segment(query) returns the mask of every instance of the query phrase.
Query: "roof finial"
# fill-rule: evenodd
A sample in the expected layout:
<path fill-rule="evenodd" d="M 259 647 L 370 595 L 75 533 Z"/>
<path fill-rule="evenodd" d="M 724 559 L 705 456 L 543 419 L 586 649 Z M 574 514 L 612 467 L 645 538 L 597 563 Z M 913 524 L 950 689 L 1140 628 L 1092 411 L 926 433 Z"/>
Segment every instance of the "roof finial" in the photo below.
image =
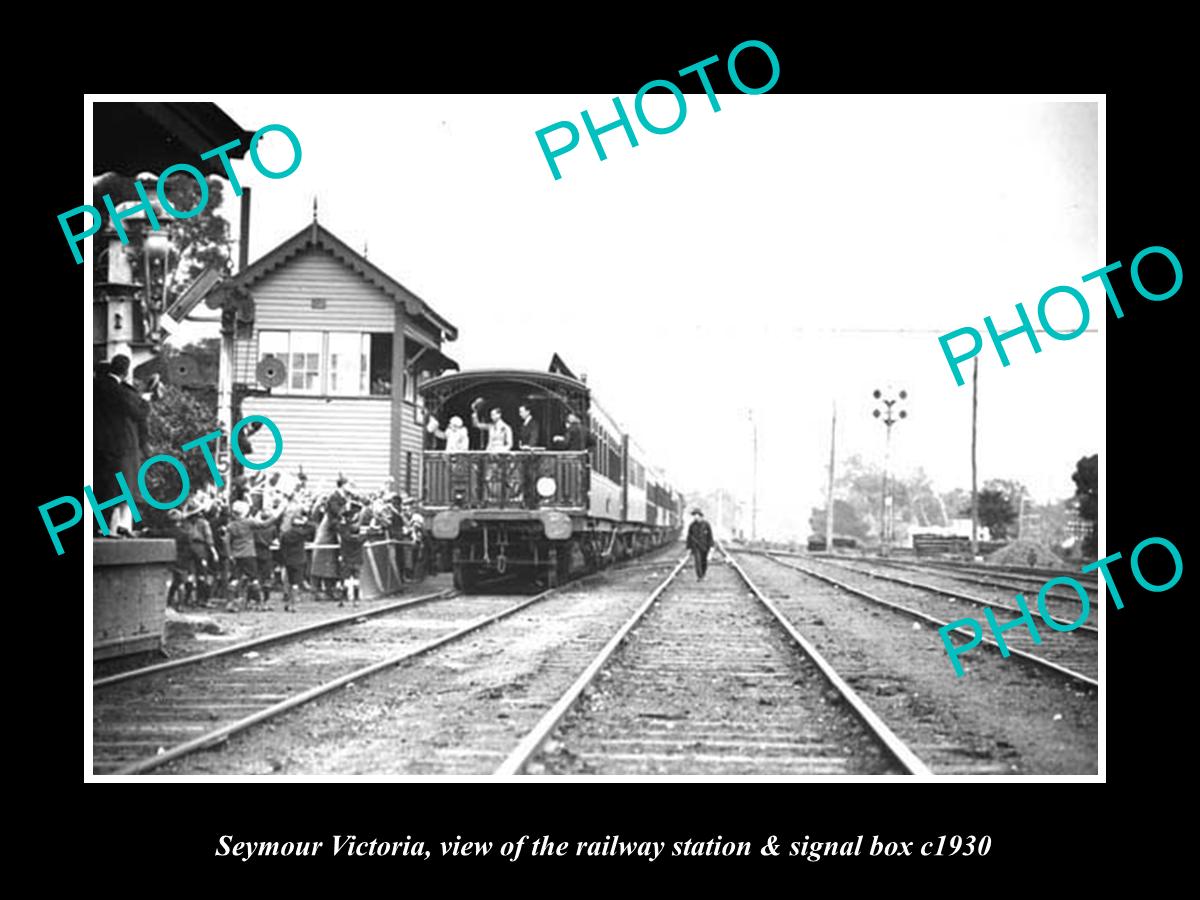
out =
<path fill-rule="evenodd" d="M 368 258 L 368 251 L 369 249 L 368 242 L 365 238 L 364 243 L 363 257 L 364 259 Z"/>
<path fill-rule="evenodd" d="M 313 201 L 313 218 L 314 224 L 318 219 L 318 199 L 314 194 Z"/>

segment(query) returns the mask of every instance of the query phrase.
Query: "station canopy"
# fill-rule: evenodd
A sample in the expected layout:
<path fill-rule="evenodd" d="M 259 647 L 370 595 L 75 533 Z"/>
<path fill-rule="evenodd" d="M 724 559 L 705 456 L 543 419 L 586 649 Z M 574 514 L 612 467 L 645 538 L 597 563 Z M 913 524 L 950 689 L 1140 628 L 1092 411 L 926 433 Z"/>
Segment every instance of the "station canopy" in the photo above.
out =
<path fill-rule="evenodd" d="M 93 175 L 98 176 L 109 172 L 132 179 L 143 172 L 158 173 L 176 163 L 188 163 L 204 173 L 226 177 L 225 168 L 218 155 L 205 160 L 199 159 L 202 153 L 235 140 L 241 145 L 227 152 L 230 159 L 241 159 L 248 151 L 253 132 L 245 130 L 216 104 L 205 102 L 95 102 L 93 106 Z"/>

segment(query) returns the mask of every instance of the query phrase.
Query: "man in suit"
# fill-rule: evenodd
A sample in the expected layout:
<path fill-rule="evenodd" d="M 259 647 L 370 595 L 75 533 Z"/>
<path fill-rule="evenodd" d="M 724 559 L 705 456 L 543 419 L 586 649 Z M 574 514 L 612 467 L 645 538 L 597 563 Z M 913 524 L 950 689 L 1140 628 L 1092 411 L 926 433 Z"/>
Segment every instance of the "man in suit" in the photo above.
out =
<path fill-rule="evenodd" d="M 704 518 L 700 509 L 692 509 L 693 520 L 689 527 L 686 540 L 688 549 L 692 552 L 698 581 L 705 577 L 709 552 L 714 542 L 711 527 Z"/>
<path fill-rule="evenodd" d="M 127 382 L 130 366 L 130 357 L 118 353 L 109 362 L 106 370 L 97 374 L 93 382 L 94 406 L 93 488 L 99 502 L 119 494 L 120 488 L 116 476 L 118 472 L 123 476 L 131 494 L 137 490 L 137 474 L 141 461 L 149 455 L 147 424 L 150 403 Z M 127 501 L 106 509 L 110 537 L 132 537 L 133 513 Z"/>
<path fill-rule="evenodd" d="M 521 420 L 517 436 L 517 449 L 522 450 L 542 449 L 540 445 L 540 429 L 527 404 L 521 404 L 518 408 L 518 413 Z M 536 508 L 539 502 L 536 487 L 538 472 L 538 459 L 531 457 L 523 460 L 523 488 L 525 503 L 528 508 Z"/>
<path fill-rule="evenodd" d="M 521 421 L 518 437 L 518 449 L 541 449 L 539 424 L 533 419 L 530 408 L 523 404 L 518 407 L 518 411 Z"/>

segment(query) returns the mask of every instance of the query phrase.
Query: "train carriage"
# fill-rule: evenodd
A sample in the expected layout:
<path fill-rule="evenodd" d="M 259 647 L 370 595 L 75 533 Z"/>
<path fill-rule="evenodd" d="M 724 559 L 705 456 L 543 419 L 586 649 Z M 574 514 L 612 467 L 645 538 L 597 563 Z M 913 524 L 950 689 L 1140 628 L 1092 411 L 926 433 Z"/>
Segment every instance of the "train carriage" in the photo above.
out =
<path fill-rule="evenodd" d="M 676 539 L 682 522 L 682 500 L 632 439 L 596 401 L 585 382 L 565 373 L 516 370 L 476 370 L 445 375 L 424 383 L 419 392 L 425 415 L 443 427 L 455 415 L 471 430 L 471 450 L 450 452 L 432 433 L 423 458 L 422 503 L 433 539 L 449 550 L 457 588 L 469 589 L 484 575 L 527 569 L 551 587 L 572 576 Z M 486 452 L 487 434 L 473 423 L 487 422 L 488 412 L 497 406 L 517 436 L 520 424 L 516 410 L 527 405 L 540 430 L 539 447 L 500 453 Z M 566 435 L 568 414 L 577 416 L 582 428 L 582 445 L 570 450 L 553 438 Z"/>

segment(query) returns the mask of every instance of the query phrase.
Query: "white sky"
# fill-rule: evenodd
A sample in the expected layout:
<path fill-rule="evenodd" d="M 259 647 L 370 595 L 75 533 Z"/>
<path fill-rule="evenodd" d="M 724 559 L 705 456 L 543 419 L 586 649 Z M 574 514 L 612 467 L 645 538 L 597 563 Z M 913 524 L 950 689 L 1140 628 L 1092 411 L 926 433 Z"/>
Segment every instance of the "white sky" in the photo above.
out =
<path fill-rule="evenodd" d="M 1036 324 L 1036 301 L 1052 285 L 1074 285 L 1092 302 L 1092 328 L 1103 324 L 1103 288 L 1079 278 L 1104 264 L 1097 241 L 1097 105 L 968 98 L 827 98 L 770 94 L 718 95 L 722 109 L 714 114 L 703 94 L 688 95 L 688 118 L 672 135 L 650 135 L 633 119 L 640 146 L 631 149 L 621 129 L 603 135 L 608 161 L 598 161 L 578 114 L 587 108 L 598 126 L 615 118 L 610 95 L 396 97 L 213 96 L 247 130 L 278 122 L 294 130 L 304 150 L 301 166 L 284 180 L 266 180 L 246 160 L 234 163 L 241 182 L 254 188 L 250 248 L 253 261 L 311 221 L 312 199 L 319 197 L 321 223 L 411 289 L 459 328 L 461 338 L 444 349 L 465 367 L 511 366 L 543 369 L 557 351 L 680 487 L 702 489 L 723 485 L 748 498 L 751 468 L 751 407 L 759 424 L 759 533 L 805 536 L 810 506 L 823 504 L 831 401 L 839 403 L 838 454 L 882 458 L 884 428 L 871 417 L 873 388 L 907 389 L 909 417 L 893 430 L 893 462 L 903 472 L 922 465 L 940 489 L 970 486 L 970 385 L 956 386 L 938 345 L 937 336 L 992 315 L 1003 330 L 1018 324 L 1013 305 L 1021 300 Z M 1013 365 L 1004 370 L 989 345 L 980 358 L 979 476 L 1021 479 L 1041 501 L 1071 494 L 1075 460 L 1103 448 L 1105 390 L 1102 334 L 1090 333 L 1067 343 L 1040 336 L 1044 352 L 1034 357 L 1025 337 L 1006 342 Z M 581 128 L 581 145 L 558 160 L 564 178 L 554 181 L 533 133 L 564 118 Z M 291 159 L 286 138 L 272 133 L 262 141 L 264 163 L 279 170 Z M 665 93 L 646 105 L 651 121 L 666 124 L 675 117 L 675 101 Z M 1051 323 L 1070 331 L 1079 314 L 1061 297 Z M 215 326 L 189 326 L 182 338 L 216 333 Z M 846 329 L 906 329 L 911 333 L 867 334 Z M 228 217 L 237 229 L 236 204 L 227 202 Z M 632 118 L 634 98 L 621 96 Z"/>

